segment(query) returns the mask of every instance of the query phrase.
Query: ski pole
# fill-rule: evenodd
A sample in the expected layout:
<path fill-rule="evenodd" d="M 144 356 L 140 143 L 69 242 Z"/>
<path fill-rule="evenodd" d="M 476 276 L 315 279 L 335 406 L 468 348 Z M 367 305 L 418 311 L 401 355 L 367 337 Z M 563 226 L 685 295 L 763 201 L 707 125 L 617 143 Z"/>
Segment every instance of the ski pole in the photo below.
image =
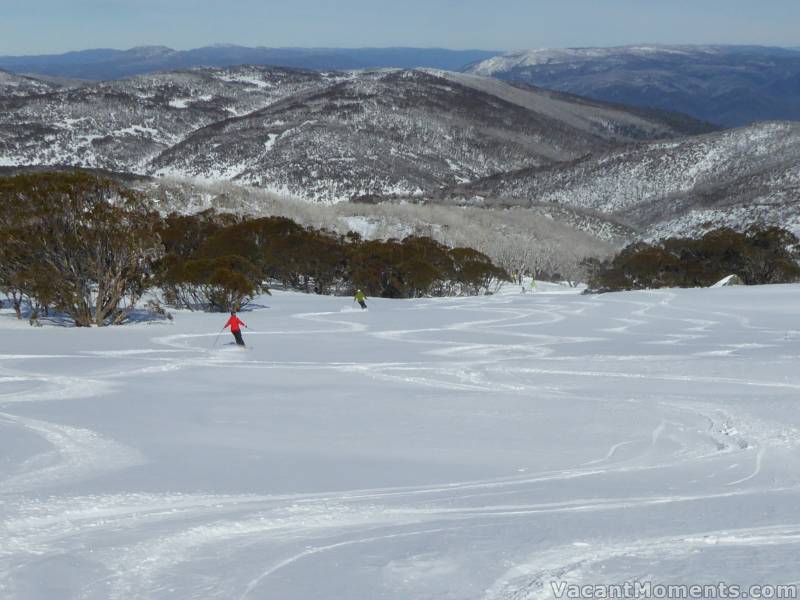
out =
<path fill-rule="evenodd" d="M 215 339 L 214 344 L 213 342 L 212 349 L 214 349 L 215 348 L 220 336 L 221 336 L 224 331 L 225 328 L 223 326 L 223 328 L 218 334 Z"/>

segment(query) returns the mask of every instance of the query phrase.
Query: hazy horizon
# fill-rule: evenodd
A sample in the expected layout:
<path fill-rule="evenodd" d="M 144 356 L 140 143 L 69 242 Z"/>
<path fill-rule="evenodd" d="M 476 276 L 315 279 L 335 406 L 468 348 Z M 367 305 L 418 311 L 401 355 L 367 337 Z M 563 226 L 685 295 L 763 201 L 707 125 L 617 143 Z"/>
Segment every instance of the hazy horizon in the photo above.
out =
<path fill-rule="evenodd" d="M 533 48 L 608 47 L 641 44 L 676 45 L 757 45 L 783 47 L 800 47 L 796 25 L 800 20 L 800 4 L 794 0 L 773 0 L 757 3 L 750 0 L 709 0 L 699 3 L 688 0 L 674 0 L 669 3 L 645 3 L 640 0 L 566 0 L 556 5 L 544 0 L 502 0 L 493 4 L 480 0 L 407 0 L 403 4 L 381 0 L 349 0 L 345 3 L 328 0 L 296 0 L 290 4 L 273 0 L 235 0 L 223 6 L 213 0 L 72 0 L 32 0 L 24 4 L 0 3 L 0 18 L 6 27 L 0 42 L 0 56 L 55 54 L 90 49 L 127 49 L 143 46 L 164 46 L 180 50 L 223 44 L 276 48 L 436 48 L 458 50 L 512 51 Z"/>
<path fill-rule="evenodd" d="M 0 56 L 11 57 L 59 55 L 95 51 L 116 51 L 123 52 L 146 48 L 166 48 L 178 52 L 189 51 L 203 48 L 226 47 L 259 48 L 278 50 L 330 50 L 334 51 L 375 49 L 376 50 L 401 49 L 433 50 L 454 51 L 477 51 L 511 53 L 528 50 L 547 49 L 613 48 L 617 47 L 658 46 L 668 47 L 683 46 L 712 46 L 769 47 L 793 50 L 800 50 L 800 45 L 791 44 L 785 45 L 732 43 L 718 44 L 697 43 L 665 44 L 640 41 L 622 45 L 574 46 L 532 46 L 525 48 L 514 48 L 510 49 L 473 47 L 469 48 L 450 48 L 442 46 L 410 46 L 406 45 L 384 46 L 251 46 L 233 43 L 213 43 L 200 46 L 178 47 L 165 43 L 159 44 L 142 44 L 126 47 L 98 46 L 90 46 L 55 52 L 44 52 L 24 54 L 4 54 Z"/>

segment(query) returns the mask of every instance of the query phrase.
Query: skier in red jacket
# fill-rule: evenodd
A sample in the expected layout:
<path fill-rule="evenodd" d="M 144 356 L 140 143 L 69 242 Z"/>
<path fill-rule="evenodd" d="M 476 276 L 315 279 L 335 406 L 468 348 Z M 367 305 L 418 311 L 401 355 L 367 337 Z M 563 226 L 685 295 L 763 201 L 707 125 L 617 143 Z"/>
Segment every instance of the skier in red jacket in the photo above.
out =
<path fill-rule="evenodd" d="M 238 318 L 235 311 L 231 311 L 231 316 L 227 322 L 223 329 L 230 327 L 232 333 L 235 339 L 237 345 L 241 346 L 245 346 L 244 340 L 243 340 L 241 332 L 241 326 L 248 327 L 245 323 Z"/>

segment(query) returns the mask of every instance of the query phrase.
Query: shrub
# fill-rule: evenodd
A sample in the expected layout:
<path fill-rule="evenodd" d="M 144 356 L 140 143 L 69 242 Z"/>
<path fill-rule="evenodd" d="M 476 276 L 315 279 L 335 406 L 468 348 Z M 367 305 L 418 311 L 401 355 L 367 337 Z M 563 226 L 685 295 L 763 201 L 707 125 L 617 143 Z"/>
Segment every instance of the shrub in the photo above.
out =
<path fill-rule="evenodd" d="M 359 286 L 370 295 L 394 298 L 483 293 L 498 279 L 508 279 L 508 274 L 480 252 L 467 248 L 451 248 L 427 236 L 411 236 L 402 240 L 366 241 L 353 232 L 343 235 L 300 225 L 287 217 L 247 218 L 209 210 L 193 215 L 170 214 L 163 218 L 150 208 L 144 197 L 113 181 L 85 173 L 58 172 L 0 178 L 0 290 L 7 294 L 20 319 L 24 302 L 30 306 L 32 319 L 52 308 L 66 313 L 79 326 L 119 324 L 127 319 L 135 304 L 149 287 L 160 285 L 166 302 L 177 307 L 224 311 L 247 304 L 255 294 L 268 292 L 267 282 L 276 282 L 288 288 L 313 293 L 350 292 Z"/>
<path fill-rule="evenodd" d="M 585 263 L 590 272 L 590 287 L 601 290 L 627 290 L 666 287 L 687 287 L 708 286 L 731 274 L 739 276 L 747 285 L 792 282 L 800 280 L 800 247 L 798 238 L 789 232 L 775 227 L 753 227 L 742 233 L 726 228 L 711 231 L 699 239 L 670 238 L 653 244 L 638 242 L 627 247 L 607 262 L 592 261 Z"/>
<path fill-rule="evenodd" d="M 163 250 L 156 229 L 159 217 L 149 210 L 142 197 L 112 181 L 83 173 L 41 173 L 0 179 L 0 264 L 0 286 L 16 297 L 27 296 L 32 304 L 41 307 L 52 306 L 66 313 L 79 326 L 116 324 L 125 320 L 133 306 L 149 285 L 154 261 Z"/>
<path fill-rule="evenodd" d="M 478 294 L 488 290 L 492 281 L 499 279 L 508 280 L 509 276 L 505 271 L 493 265 L 489 258 L 473 249 L 461 248 L 450 249 L 430 238 L 424 237 L 408 237 L 401 242 L 396 240 L 363 242 L 351 244 L 348 250 L 351 275 L 354 287 L 360 288 L 370 295 L 391 298 L 399 298 L 456 294 Z"/>
<path fill-rule="evenodd" d="M 476 294 L 487 290 L 494 280 L 508 278 L 507 274 L 484 255 L 471 249 L 451 249 L 428 237 L 411 236 L 403 240 L 365 241 L 357 234 L 338 235 L 325 230 L 303 227 L 285 217 L 233 220 L 204 212 L 196 217 L 173 215 L 165 221 L 163 236 L 169 253 L 163 261 L 160 280 L 167 301 L 173 305 L 187 307 L 212 307 L 216 310 L 227 310 L 222 305 L 211 301 L 211 289 L 223 301 L 246 302 L 255 290 L 265 290 L 264 282 L 274 282 L 289 289 L 322 294 L 363 289 L 368 295 L 391 298 L 438 296 L 457 293 Z M 209 265 L 221 260 L 228 261 L 226 278 L 210 280 L 213 270 Z M 201 222 L 192 224 L 194 218 Z"/>
<path fill-rule="evenodd" d="M 172 255 L 164 263 L 165 269 L 159 280 L 167 302 L 180 308 L 203 309 L 215 312 L 225 312 L 243 307 L 261 290 L 256 273 L 256 268 L 247 259 L 234 255 L 211 258 L 197 258 L 185 260 Z"/>

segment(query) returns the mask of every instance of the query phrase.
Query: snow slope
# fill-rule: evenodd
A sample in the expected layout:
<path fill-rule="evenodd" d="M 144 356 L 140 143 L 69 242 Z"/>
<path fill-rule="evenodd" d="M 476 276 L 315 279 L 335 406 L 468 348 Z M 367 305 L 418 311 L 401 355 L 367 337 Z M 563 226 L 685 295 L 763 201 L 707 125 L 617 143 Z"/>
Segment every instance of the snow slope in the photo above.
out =
<path fill-rule="evenodd" d="M 405 301 L 371 300 L 369 312 L 355 311 L 351 300 L 280 293 L 245 315 L 249 352 L 214 343 L 221 316 L 178 312 L 174 321 L 105 329 L 29 328 L 0 312 L 0 598 L 7 599 L 280 599 L 433 598 L 523 599 L 552 597 L 548 581 L 618 583 L 635 578 L 670 583 L 785 583 L 798 581 L 800 473 L 799 286 L 645 292 L 587 297 L 544 283 L 535 294 L 519 294 L 517 286 L 491 297 Z"/>

